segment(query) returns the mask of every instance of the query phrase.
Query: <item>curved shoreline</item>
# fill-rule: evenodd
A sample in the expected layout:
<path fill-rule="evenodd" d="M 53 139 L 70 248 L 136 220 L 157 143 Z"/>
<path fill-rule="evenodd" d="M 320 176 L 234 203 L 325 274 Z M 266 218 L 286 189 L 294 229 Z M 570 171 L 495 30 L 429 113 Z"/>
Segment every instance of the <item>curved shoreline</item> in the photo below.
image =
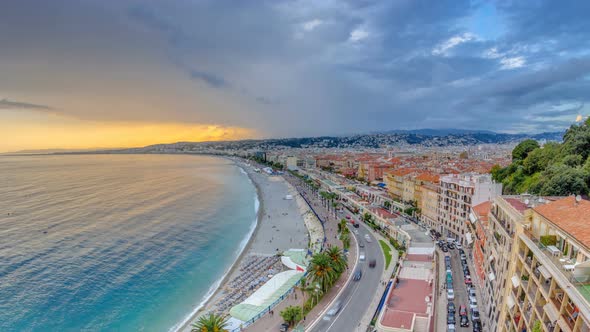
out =
<path fill-rule="evenodd" d="M 255 225 L 246 237 L 242 241 L 247 240 L 246 244 L 242 247 L 240 252 L 234 261 L 224 273 L 223 277 L 216 283 L 211 286 L 201 303 L 181 322 L 170 329 L 169 332 L 189 331 L 192 324 L 201 314 L 209 310 L 212 302 L 220 292 L 225 284 L 226 284 L 234 273 L 249 250 L 260 228 L 261 221 L 264 214 L 264 202 L 259 184 L 252 178 L 251 174 L 247 171 L 235 160 L 228 158 L 222 158 L 229 160 L 237 167 L 243 171 L 255 188 L 256 192 L 256 199 L 259 204 L 255 220 Z"/>

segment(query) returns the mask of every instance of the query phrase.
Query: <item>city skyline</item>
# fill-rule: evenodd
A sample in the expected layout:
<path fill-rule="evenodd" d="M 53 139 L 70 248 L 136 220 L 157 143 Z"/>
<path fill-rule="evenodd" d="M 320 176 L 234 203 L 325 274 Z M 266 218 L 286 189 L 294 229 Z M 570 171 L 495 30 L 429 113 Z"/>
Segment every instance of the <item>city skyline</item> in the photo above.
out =
<path fill-rule="evenodd" d="M 511 132 L 561 131 L 590 114 L 587 104 L 590 67 L 588 38 L 589 23 L 584 17 L 586 2 L 491 3 L 475 1 L 428 2 L 414 1 L 311 2 L 307 1 L 263 2 L 234 4 L 216 1 L 190 2 L 79 2 L 62 0 L 53 2 L 9 1 L 0 14 L 0 106 L 0 151 L 58 148 L 129 147 L 180 141 L 229 140 L 246 138 L 295 137 L 350 134 L 397 129 L 439 128 L 463 128 Z"/>

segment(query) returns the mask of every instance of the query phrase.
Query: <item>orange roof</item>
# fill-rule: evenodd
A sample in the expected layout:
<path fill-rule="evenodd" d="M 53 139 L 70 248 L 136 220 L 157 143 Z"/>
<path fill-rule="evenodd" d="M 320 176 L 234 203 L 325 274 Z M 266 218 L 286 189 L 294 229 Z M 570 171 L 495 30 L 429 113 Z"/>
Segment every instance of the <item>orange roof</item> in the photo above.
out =
<path fill-rule="evenodd" d="M 473 211 L 477 214 L 479 220 L 486 221 L 488 220 L 488 215 L 491 209 L 491 201 L 487 201 L 472 207 Z"/>
<path fill-rule="evenodd" d="M 533 208 L 538 213 L 570 235 L 588 248 L 590 248 L 590 201 L 583 199 L 579 202 L 576 202 L 575 196 L 570 196 Z"/>
<path fill-rule="evenodd" d="M 434 183 L 438 183 L 440 179 L 439 175 L 431 173 L 420 173 L 416 178 L 417 180 Z"/>

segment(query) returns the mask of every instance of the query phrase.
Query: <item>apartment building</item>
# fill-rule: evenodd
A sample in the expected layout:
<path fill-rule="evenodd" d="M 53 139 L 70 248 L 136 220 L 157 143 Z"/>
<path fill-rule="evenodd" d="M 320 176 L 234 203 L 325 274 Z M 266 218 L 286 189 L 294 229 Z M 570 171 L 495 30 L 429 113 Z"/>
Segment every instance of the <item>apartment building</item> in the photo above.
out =
<path fill-rule="evenodd" d="M 504 294 L 498 317 L 498 331 L 532 331 L 536 324 L 543 331 L 566 331 L 583 332 L 590 331 L 590 201 L 570 196 L 529 208 L 525 211 L 522 226 L 515 229 L 513 249 L 507 276 L 511 279 L 504 285 Z M 502 222 L 502 216 L 498 214 L 497 219 Z"/>
<path fill-rule="evenodd" d="M 467 174 L 455 174 L 442 176 L 440 180 L 438 202 L 438 211 L 439 213 L 437 217 L 438 229 L 443 235 L 456 240 L 465 244 L 465 234 L 470 232 L 467 226 L 468 216 L 472 207 L 480 203 L 491 200 L 495 197 L 501 195 L 502 185 L 493 181 L 490 174 L 465 173 Z"/>
<path fill-rule="evenodd" d="M 426 225 L 431 228 L 436 228 L 437 223 L 438 209 L 438 185 L 432 184 L 425 184 L 420 186 L 421 198 L 419 206 L 421 213 L 420 220 Z"/>

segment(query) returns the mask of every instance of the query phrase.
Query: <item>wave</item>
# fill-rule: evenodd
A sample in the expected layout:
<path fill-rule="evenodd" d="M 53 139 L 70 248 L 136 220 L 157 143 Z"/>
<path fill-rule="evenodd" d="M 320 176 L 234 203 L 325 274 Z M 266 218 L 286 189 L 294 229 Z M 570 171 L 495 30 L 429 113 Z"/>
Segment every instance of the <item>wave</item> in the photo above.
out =
<path fill-rule="evenodd" d="M 226 270 L 223 274 L 208 290 L 203 299 L 196 308 L 183 319 L 183 320 L 172 327 L 168 332 L 179 332 L 183 326 L 185 326 L 196 314 L 200 310 L 201 310 L 214 294 L 221 285 L 222 281 L 226 278 L 235 265 L 238 263 L 238 259 L 243 252 L 255 231 L 259 221 L 258 214 L 260 205 L 258 189 L 256 188 L 254 207 L 255 207 L 255 218 L 247 234 L 240 243 L 239 247 L 236 251 L 236 255 L 234 261 Z M 254 183 L 246 171 L 240 166 L 238 166 L 241 172 L 247 176 L 250 182 L 254 185 Z"/>

